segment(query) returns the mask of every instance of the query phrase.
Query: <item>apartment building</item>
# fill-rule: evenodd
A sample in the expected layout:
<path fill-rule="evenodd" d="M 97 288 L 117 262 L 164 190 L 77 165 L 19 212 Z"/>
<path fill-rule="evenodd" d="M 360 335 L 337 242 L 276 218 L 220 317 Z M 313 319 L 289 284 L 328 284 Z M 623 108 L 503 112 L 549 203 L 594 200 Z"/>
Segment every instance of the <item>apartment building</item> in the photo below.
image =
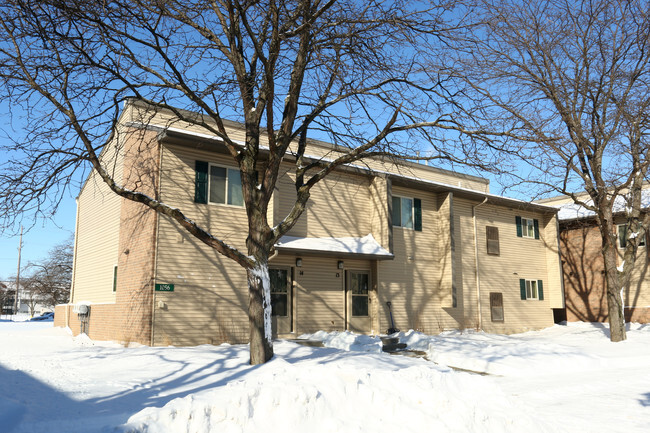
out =
<path fill-rule="evenodd" d="M 554 310 L 564 309 L 556 208 L 491 194 L 486 179 L 413 163 L 374 158 L 340 168 L 314 187 L 307 209 L 293 229 L 278 242 L 270 262 L 274 336 L 286 338 L 320 330 L 381 334 L 391 327 L 388 301 L 397 327 L 435 333 L 449 329 L 475 328 L 498 333 L 511 333 L 547 327 L 554 323 Z M 84 331 L 92 338 L 156 345 L 190 345 L 246 342 L 248 335 L 248 292 L 245 269 L 198 241 L 170 218 L 113 194 L 95 173 L 91 173 L 78 196 L 73 282 L 70 303 L 56 307 L 55 325 L 70 326 L 75 333 Z M 116 180 L 177 208 L 214 235 L 245 252 L 247 225 L 238 170 L 220 140 L 193 123 L 179 121 L 171 112 L 155 112 L 138 102 L 125 105 L 114 140 L 103 149 L 102 158 L 109 162 Z M 289 212 L 295 199 L 295 162 L 288 153 L 269 208 L 269 220 L 276 224 Z M 329 143 L 309 141 L 310 158 L 332 158 L 343 150 Z M 226 123 L 231 138 L 245 141 L 242 125 Z"/>

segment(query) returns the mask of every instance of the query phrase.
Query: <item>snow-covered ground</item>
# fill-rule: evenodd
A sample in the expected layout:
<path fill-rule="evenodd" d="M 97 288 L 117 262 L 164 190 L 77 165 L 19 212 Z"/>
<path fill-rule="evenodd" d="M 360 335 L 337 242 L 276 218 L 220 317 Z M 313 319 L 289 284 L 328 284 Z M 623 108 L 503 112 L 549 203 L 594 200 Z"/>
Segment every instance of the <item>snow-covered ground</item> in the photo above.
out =
<path fill-rule="evenodd" d="M 123 347 L 115 343 L 93 342 L 84 336 L 73 338 L 65 328 L 53 328 L 51 322 L 0 322 L 0 432 L 94 433 L 121 432 L 402 432 L 406 431 L 467 432 L 650 432 L 650 325 L 632 325 L 625 343 L 609 343 L 607 326 L 596 324 L 574 324 L 510 336 L 494 335 L 477 332 L 451 332 L 433 337 L 410 331 L 399 336 L 412 349 L 426 352 L 429 360 L 382 354 L 379 339 L 347 333 L 316 333 L 308 337 L 324 341 L 326 348 L 303 347 L 287 341 L 275 343 L 276 358 L 263 366 L 249 367 L 247 346 L 203 346 L 184 348 Z M 481 375 L 456 370 L 449 367 L 490 374 Z"/>

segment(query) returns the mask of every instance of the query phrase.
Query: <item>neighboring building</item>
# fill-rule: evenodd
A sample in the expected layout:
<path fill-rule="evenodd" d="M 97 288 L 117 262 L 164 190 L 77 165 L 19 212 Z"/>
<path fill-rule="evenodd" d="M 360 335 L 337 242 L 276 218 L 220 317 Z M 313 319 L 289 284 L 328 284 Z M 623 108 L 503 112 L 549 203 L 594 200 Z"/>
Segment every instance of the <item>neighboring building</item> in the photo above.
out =
<path fill-rule="evenodd" d="M 434 333 L 447 329 L 478 328 L 491 332 L 508 333 L 542 328 L 554 324 L 553 310 L 565 308 L 558 248 L 556 208 L 489 194 L 487 180 L 408 162 L 397 164 L 380 160 L 366 160 L 358 165 L 341 168 L 313 188 L 307 209 L 291 232 L 277 244 L 277 255 L 270 260 L 271 270 L 274 332 L 282 337 L 317 331 L 350 330 L 363 333 L 381 333 L 391 327 L 387 302 L 391 302 L 396 327 Z M 57 306 L 54 324 L 70 326 L 75 332 L 86 331 L 91 338 L 159 345 L 184 345 L 247 341 L 248 335 L 246 274 L 240 266 L 199 242 L 168 218 L 115 195 L 92 172 L 78 196 L 74 268 L 70 304 Z M 181 209 L 190 218 L 234 246 L 245 250 L 246 218 L 238 184 L 238 171 L 217 139 L 193 124 L 181 124 L 169 113 L 151 113 L 140 103 L 130 102 L 124 108 L 114 140 L 103 150 L 103 160 L 112 162 L 117 180 Z M 295 198 L 291 156 L 287 154 L 269 212 L 269 221 L 277 223 L 286 215 Z M 311 142 L 310 154 L 314 157 L 334 157 L 340 149 L 328 143 Z M 231 135 L 244 140 L 242 126 L 227 122 Z"/>
<path fill-rule="evenodd" d="M 566 311 L 566 321 L 604 322 L 608 320 L 604 263 L 602 252 L 602 238 L 593 213 L 578 205 L 565 196 L 538 201 L 544 204 L 553 205 L 559 208 L 560 246 L 564 280 Z M 626 322 L 650 323 L 650 275 L 648 267 L 650 262 L 650 249 L 646 246 L 650 243 L 647 235 L 641 243 L 628 286 L 623 291 L 624 314 Z M 619 265 L 621 264 L 626 240 L 624 205 L 620 199 L 614 206 Z"/>
<path fill-rule="evenodd" d="M 41 314 L 48 311 L 53 311 L 53 307 L 48 307 L 42 296 L 32 292 L 23 285 L 21 280 L 20 289 L 18 292 L 17 313 L 24 314 L 30 314 L 33 309 L 34 314 Z M 15 290 L 16 285 L 15 281 L 0 282 L 0 304 L 2 304 L 1 315 L 7 315 L 14 314 Z"/>

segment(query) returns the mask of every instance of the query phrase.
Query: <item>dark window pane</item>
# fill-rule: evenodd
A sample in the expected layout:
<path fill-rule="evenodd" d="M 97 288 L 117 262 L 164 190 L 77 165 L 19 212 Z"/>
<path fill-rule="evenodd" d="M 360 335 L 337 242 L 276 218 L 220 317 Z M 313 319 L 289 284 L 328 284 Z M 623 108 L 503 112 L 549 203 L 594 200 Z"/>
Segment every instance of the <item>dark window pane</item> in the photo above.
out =
<path fill-rule="evenodd" d="M 210 188 L 209 201 L 213 203 L 225 203 L 226 183 L 226 169 L 221 167 L 211 166 L 210 169 Z"/>
<path fill-rule="evenodd" d="M 284 269 L 270 269 L 269 272 L 271 287 L 270 286 L 271 293 L 287 293 L 287 288 L 288 272 Z"/>
<path fill-rule="evenodd" d="M 401 226 L 401 201 L 400 197 L 392 197 L 392 225 L 395 226 Z"/>
<path fill-rule="evenodd" d="M 241 179 L 241 175 L 239 170 L 232 169 L 228 169 L 228 204 L 240 206 L 243 206 L 243 196 Z"/>
<path fill-rule="evenodd" d="M 352 295 L 352 316 L 368 316 L 368 295 Z"/>
<path fill-rule="evenodd" d="M 287 317 L 287 294 L 271 294 L 272 316 L 282 316 Z"/>
<path fill-rule="evenodd" d="M 368 295 L 368 274 L 362 273 L 351 273 L 351 288 L 352 294 L 363 294 Z"/>
<path fill-rule="evenodd" d="M 618 227 L 619 237 L 619 244 L 620 248 L 625 248 L 627 243 L 626 234 L 627 230 L 627 226 L 623 225 L 619 225 Z"/>

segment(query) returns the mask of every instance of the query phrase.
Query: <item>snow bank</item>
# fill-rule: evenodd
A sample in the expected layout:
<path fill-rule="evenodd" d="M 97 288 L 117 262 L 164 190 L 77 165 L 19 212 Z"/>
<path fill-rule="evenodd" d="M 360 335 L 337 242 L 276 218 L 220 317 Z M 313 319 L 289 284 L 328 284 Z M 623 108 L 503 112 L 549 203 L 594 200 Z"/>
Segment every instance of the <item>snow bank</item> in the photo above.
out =
<path fill-rule="evenodd" d="M 280 356 L 259 369 L 254 377 L 230 383 L 224 387 L 195 394 L 171 402 L 161 409 L 148 408 L 130 418 L 122 431 L 130 433 L 181 432 L 258 432 L 377 432 L 432 431 L 448 432 L 551 431 L 545 424 L 530 414 L 527 410 L 508 398 L 483 377 L 442 371 L 426 360 L 399 370 L 384 360 L 390 355 L 364 355 L 363 363 L 367 366 L 362 368 L 357 361 L 344 357 L 297 365 L 290 364 Z"/>
<path fill-rule="evenodd" d="M 322 341 L 325 347 L 335 348 L 348 351 L 354 351 L 378 353 L 382 352 L 382 343 L 379 337 L 356 334 L 348 331 L 337 331 L 328 333 L 324 331 L 319 331 L 313 334 L 303 334 L 299 338 Z"/>
<path fill-rule="evenodd" d="M 449 332 L 433 337 L 409 330 L 399 336 L 411 349 L 422 350 L 439 363 L 493 374 L 485 376 L 461 372 L 424 360 L 380 353 L 380 338 L 342 332 L 309 334 L 308 338 L 319 338 L 331 347 L 315 348 L 279 341 L 274 344 L 276 358 L 261 366 L 250 367 L 247 345 L 126 348 L 116 343 L 92 341 L 85 336 L 71 337 L 66 329 L 39 322 L 0 322 L 0 432 L 5 433 L 30 433 L 44 430 L 49 433 L 170 432 L 359 432 L 544 432 L 621 431 L 636 433 L 650 432 L 650 325 L 629 325 L 628 341 L 611 344 L 606 324 L 573 324 L 509 336 L 472 332 Z"/>

